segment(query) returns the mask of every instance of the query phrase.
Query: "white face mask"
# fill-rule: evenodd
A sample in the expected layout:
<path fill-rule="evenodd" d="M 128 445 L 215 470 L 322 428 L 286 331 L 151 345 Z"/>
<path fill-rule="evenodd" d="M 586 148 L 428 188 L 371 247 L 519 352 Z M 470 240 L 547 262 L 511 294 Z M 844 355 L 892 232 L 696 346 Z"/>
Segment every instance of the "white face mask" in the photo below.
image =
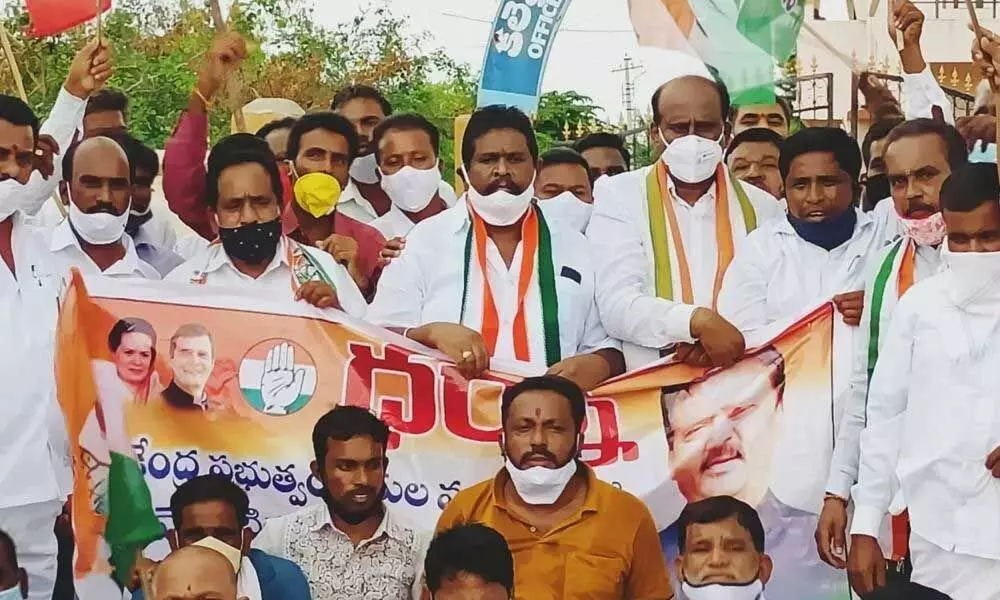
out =
<path fill-rule="evenodd" d="M 235 573 L 239 573 L 242 565 L 242 551 L 212 536 L 208 536 L 191 545 L 207 548 L 215 551 L 223 555 L 232 566 Z"/>
<path fill-rule="evenodd" d="M 351 178 L 359 182 L 366 184 L 373 184 L 378 183 L 378 167 L 376 157 L 374 153 L 356 158 L 352 163 L 349 172 Z"/>
<path fill-rule="evenodd" d="M 418 212 L 426 208 L 438 191 L 442 176 L 437 165 L 429 169 L 417 169 L 407 164 L 394 174 L 388 175 L 381 171 L 381 186 L 393 203 L 402 210 L 413 213 Z"/>
<path fill-rule="evenodd" d="M 565 465 L 559 468 L 553 469 L 540 466 L 535 466 L 522 470 L 513 465 L 509 459 L 505 459 L 505 467 L 519 497 L 528 504 L 535 505 L 550 505 L 555 503 L 561 495 L 578 468 L 577 460 L 571 460 Z"/>
<path fill-rule="evenodd" d="M 724 154 L 721 144 L 722 136 L 717 140 L 711 140 L 695 135 L 687 135 L 676 139 L 668 145 L 662 133 L 658 131 L 661 139 L 667 148 L 660 158 L 668 168 L 670 175 L 682 182 L 691 184 L 704 182 L 713 176 L 721 162 Z"/>
<path fill-rule="evenodd" d="M 23 597 L 20 586 L 19 584 L 13 587 L 6 590 L 0 591 L 0 600 L 22 600 Z"/>
<path fill-rule="evenodd" d="M 953 275 L 952 284 L 949 288 L 949 294 L 957 305 L 963 305 L 980 297 L 987 292 L 1000 288 L 1000 252 L 954 252 L 949 249 L 947 241 L 941 248 L 941 256 L 944 263 Z"/>
<path fill-rule="evenodd" d="M 120 215 L 114 215 L 107 213 L 88 214 L 79 209 L 70 197 L 68 214 L 70 223 L 75 233 L 86 242 L 95 245 L 108 245 L 118 242 L 124 234 L 130 211 L 129 207 Z"/>
<path fill-rule="evenodd" d="M 682 582 L 682 591 L 687 600 L 755 600 L 762 597 L 764 587 L 760 579 L 755 579 L 752 583 L 740 585 L 714 584 L 699 586 L 694 586 L 686 582 Z"/>
<path fill-rule="evenodd" d="M 518 221 L 527 211 L 532 201 L 534 188 L 534 176 L 532 181 L 521 193 L 516 195 L 504 190 L 499 190 L 488 195 L 483 195 L 470 185 L 467 194 L 468 201 L 477 214 L 490 225 L 499 226 L 508 226 Z M 469 181 L 469 174 L 465 171 L 466 180 Z"/>
<path fill-rule="evenodd" d="M 571 192 L 565 191 L 553 198 L 539 201 L 539 207 L 550 222 L 557 222 L 583 233 L 588 226 L 594 205 L 583 202 Z"/>

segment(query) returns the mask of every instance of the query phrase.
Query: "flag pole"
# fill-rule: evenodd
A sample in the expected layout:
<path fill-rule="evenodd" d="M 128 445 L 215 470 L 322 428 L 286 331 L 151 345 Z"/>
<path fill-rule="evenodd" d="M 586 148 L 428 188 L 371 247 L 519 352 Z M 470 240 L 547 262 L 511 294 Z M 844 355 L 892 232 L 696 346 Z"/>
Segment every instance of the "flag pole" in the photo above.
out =
<path fill-rule="evenodd" d="M 13 53 L 8 33 L 4 25 L 0 23 L 0 43 L 2 43 L 3 52 L 10 67 L 17 91 L 18 95 L 22 101 L 26 103 L 28 101 L 24 86 L 23 79 Z"/>
<path fill-rule="evenodd" d="M 227 86 L 231 94 L 239 105 L 233 109 L 233 118 L 237 129 L 239 133 L 244 133 L 247 129 L 242 105 L 242 101 L 239 96 L 241 88 L 238 74 L 234 74 Z M 223 18 L 219 0 L 209 0 L 209 6 L 214 27 L 218 33 L 225 33 L 228 29 L 227 24 Z M 235 9 L 235 1 L 231 10 Z"/>

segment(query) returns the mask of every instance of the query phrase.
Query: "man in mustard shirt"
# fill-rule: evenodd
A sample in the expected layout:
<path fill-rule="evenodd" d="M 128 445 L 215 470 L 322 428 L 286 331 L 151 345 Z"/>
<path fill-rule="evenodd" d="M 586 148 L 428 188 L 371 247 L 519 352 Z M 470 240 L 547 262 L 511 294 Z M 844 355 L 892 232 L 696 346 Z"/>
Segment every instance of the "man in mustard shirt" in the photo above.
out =
<path fill-rule="evenodd" d="M 501 407 L 502 437 L 500 443 L 506 463 L 495 477 L 458 493 L 445 509 L 436 528 L 442 532 L 460 523 L 481 522 L 504 535 L 514 556 L 516 600 L 555 600 L 572 598 L 648 600 L 669 600 L 674 598 L 653 518 L 641 500 L 600 480 L 578 457 L 583 439 L 586 406 L 583 392 L 573 383 L 557 376 L 530 377 L 504 391 Z"/>

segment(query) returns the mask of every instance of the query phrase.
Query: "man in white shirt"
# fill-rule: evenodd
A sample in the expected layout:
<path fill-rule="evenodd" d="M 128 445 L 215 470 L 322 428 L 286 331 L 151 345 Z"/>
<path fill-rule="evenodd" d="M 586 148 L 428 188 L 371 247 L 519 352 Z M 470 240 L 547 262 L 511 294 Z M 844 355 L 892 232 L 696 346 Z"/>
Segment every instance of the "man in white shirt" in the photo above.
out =
<path fill-rule="evenodd" d="M 572 380 L 587 390 L 625 369 L 619 349 L 601 325 L 594 299 L 594 277 L 584 236 L 558 223 L 549 224 L 532 200 L 538 149 L 530 119 L 516 108 L 493 106 L 477 110 L 471 117 L 463 141 L 462 159 L 470 186 L 464 202 L 416 226 L 409 235 L 406 250 L 385 269 L 367 319 L 378 325 L 403 330 L 408 337 L 448 355 L 466 376 L 475 376 L 486 370 L 492 357 L 531 363 Z"/>
<path fill-rule="evenodd" d="M 9 96 L 0 96 L 0 256 L 0 333 L 9 343 L 0 362 L 0 376 L 9 382 L 0 413 L 0 528 L 9 534 L 18 548 L 19 559 L 32 581 L 29 600 L 48 600 L 52 595 L 56 576 L 57 542 L 52 528 L 71 487 L 68 439 L 55 398 L 53 354 L 60 276 L 53 264 L 44 237 L 27 225 L 25 211 L 36 212 L 53 189 L 53 145 L 41 138 L 37 117 L 24 102 Z M 106 44 L 93 43 L 79 53 L 71 65 L 70 74 L 57 102 L 68 108 L 100 87 L 111 74 L 111 66 Z M 39 194 L 39 186 L 47 188 L 43 196 Z"/>
<path fill-rule="evenodd" d="M 126 232 L 135 244 L 137 252 L 140 258 L 155 268 L 161 276 L 165 276 L 185 261 L 172 250 L 177 244 L 177 236 L 173 225 L 164 210 L 154 212 L 152 208 L 153 185 L 159 174 L 159 158 L 156 151 L 130 135 L 124 133 L 125 149 L 133 169 L 132 188 L 132 202 L 126 227 Z"/>
<path fill-rule="evenodd" d="M 323 501 L 286 516 L 269 519 L 253 542 L 253 547 L 274 556 L 292 561 L 305 573 L 313 598 L 328 600 L 415 600 L 421 597 L 424 558 L 430 537 L 399 517 L 384 501 L 386 468 L 389 462 L 386 453 L 390 431 L 387 425 L 367 410 L 354 406 L 339 406 L 320 418 L 311 432 L 315 458 L 311 465 L 312 474 L 323 484 Z"/>
<path fill-rule="evenodd" d="M 83 274 L 101 274 L 114 277 L 136 277 L 160 280 L 160 274 L 150 265 L 139 258 L 132 239 L 124 233 L 131 205 L 131 184 L 133 172 L 124 148 L 116 141 L 107 137 L 92 137 L 70 147 L 63 157 L 63 172 L 65 179 L 60 188 L 64 203 L 68 206 L 69 217 L 56 225 L 49 235 L 50 247 L 54 259 L 67 277 L 71 268 L 79 268 Z"/>
<path fill-rule="evenodd" d="M 561 147 L 549 150 L 540 157 L 534 189 L 539 202 L 539 207 L 550 221 L 560 223 L 570 228 L 584 233 L 589 223 L 593 207 L 593 185 L 590 178 L 590 165 L 576 150 Z"/>
<path fill-rule="evenodd" d="M 611 335 L 625 342 L 624 351 L 629 369 L 650 363 L 681 342 L 680 355 L 691 362 L 727 366 L 736 361 L 744 350 L 744 341 L 738 330 L 713 311 L 722 280 L 738 241 L 759 225 L 783 212 L 776 199 L 760 189 L 735 182 L 722 163 L 725 119 L 729 111 L 729 95 L 723 84 L 707 75 L 687 75 L 664 83 L 651 98 L 655 125 L 667 148 L 656 165 L 596 182 L 595 207 L 587 233 L 595 263 L 598 305 L 604 326 Z"/>
<path fill-rule="evenodd" d="M 915 286 L 900 299 L 888 328 L 868 390 L 867 423 L 861 438 L 861 455 L 858 482 L 851 491 L 855 504 L 849 565 L 852 587 L 862 596 L 885 584 L 885 565 L 876 535 L 897 491 L 905 497 L 911 530 L 909 542 L 913 570 L 912 581 L 946 593 L 957 600 L 989 600 L 1000 595 L 1000 435 L 1000 415 L 994 398 L 1000 379 L 997 368 L 1000 292 L 1000 185 L 995 164 L 969 164 L 954 171 L 941 188 L 941 204 L 949 237 L 941 251 L 945 269 Z"/>
<path fill-rule="evenodd" d="M 375 128 L 371 142 L 375 149 L 380 178 L 380 185 L 392 203 L 390 210 L 370 223 L 390 242 L 402 248 L 405 237 L 415 224 L 440 213 L 448 208 L 439 191 L 442 178 L 440 170 L 439 151 L 440 135 L 438 129 L 423 116 L 415 114 L 401 114 L 388 117 Z"/>
<path fill-rule="evenodd" d="M 196 284 L 219 285 L 269 293 L 279 297 L 302 299 L 319 308 L 338 308 L 355 317 L 363 317 L 366 307 L 364 299 L 346 269 L 325 252 L 298 243 L 281 235 L 280 202 L 282 186 L 274 156 L 264 140 L 248 134 L 236 134 L 223 139 L 213 148 L 208 159 L 206 199 L 219 226 L 219 241 L 202 250 L 168 275 L 167 280 Z"/>
<path fill-rule="evenodd" d="M 359 144 L 358 157 L 351 163 L 349 184 L 345 187 L 338 206 L 338 211 L 362 223 L 368 223 L 388 213 L 393 205 L 391 199 L 381 186 L 373 134 L 376 127 L 393 113 L 392 106 L 380 91 L 368 85 L 349 85 L 338 91 L 331 103 L 330 109 L 349 120 L 357 133 Z M 449 207 L 455 204 L 456 199 L 454 189 L 441 179 L 438 189 L 439 195 Z"/>
<path fill-rule="evenodd" d="M 859 438 L 865 423 L 865 407 L 869 378 L 883 341 L 881 335 L 888 327 L 898 300 L 912 284 L 936 274 L 941 264 L 939 248 L 944 238 L 944 224 L 940 209 L 941 186 L 951 173 L 967 163 L 966 147 L 961 135 L 950 125 L 931 119 L 917 119 L 898 126 L 887 136 L 883 167 L 891 184 L 893 220 L 904 232 L 903 236 L 893 240 L 871 256 L 864 268 L 864 310 L 860 325 L 855 332 L 849 394 L 843 405 L 817 538 L 820 556 L 834 567 L 845 568 L 844 553 L 846 548 L 847 508 L 851 486 L 856 482 L 859 456 Z M 901 560 L 906 556 L 906 548 L 886 548 L 887 554 Z M 885 224 L 884 237 L 891 236 L 897 225 Z"/>
<path fill-rule="evenodd" d="M 902 34 L 902 44 L 899 48 L 899 53 L 903 80 L 901 94 L 903 112 L 907 119 L 924 118 L 938 118 L 949 124 L 954 124 L 954 112 L 952 103 L 941 88 L 923 57 L 920 41 L 925 16 L 910 0 L 901 0 L 892 3 L 892 19 L 888 20 L 889 37 L 895 44 L 898 34 Z"/>

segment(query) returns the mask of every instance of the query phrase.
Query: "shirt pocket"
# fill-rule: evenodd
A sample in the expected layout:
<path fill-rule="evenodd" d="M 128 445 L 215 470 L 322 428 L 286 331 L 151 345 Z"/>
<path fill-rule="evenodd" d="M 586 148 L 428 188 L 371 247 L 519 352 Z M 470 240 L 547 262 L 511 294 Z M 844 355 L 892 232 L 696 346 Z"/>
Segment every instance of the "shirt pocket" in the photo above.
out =
<path fill-rule="evenodd" d="M 567 554 L 566 561 L 564 591 L 562 598 L 577 600 L 608 600 L 624 598 L 625 586 L 624 578 L 625 564 L 621 558 L 595 555 L 580 551 L 575 551 Z"/>

